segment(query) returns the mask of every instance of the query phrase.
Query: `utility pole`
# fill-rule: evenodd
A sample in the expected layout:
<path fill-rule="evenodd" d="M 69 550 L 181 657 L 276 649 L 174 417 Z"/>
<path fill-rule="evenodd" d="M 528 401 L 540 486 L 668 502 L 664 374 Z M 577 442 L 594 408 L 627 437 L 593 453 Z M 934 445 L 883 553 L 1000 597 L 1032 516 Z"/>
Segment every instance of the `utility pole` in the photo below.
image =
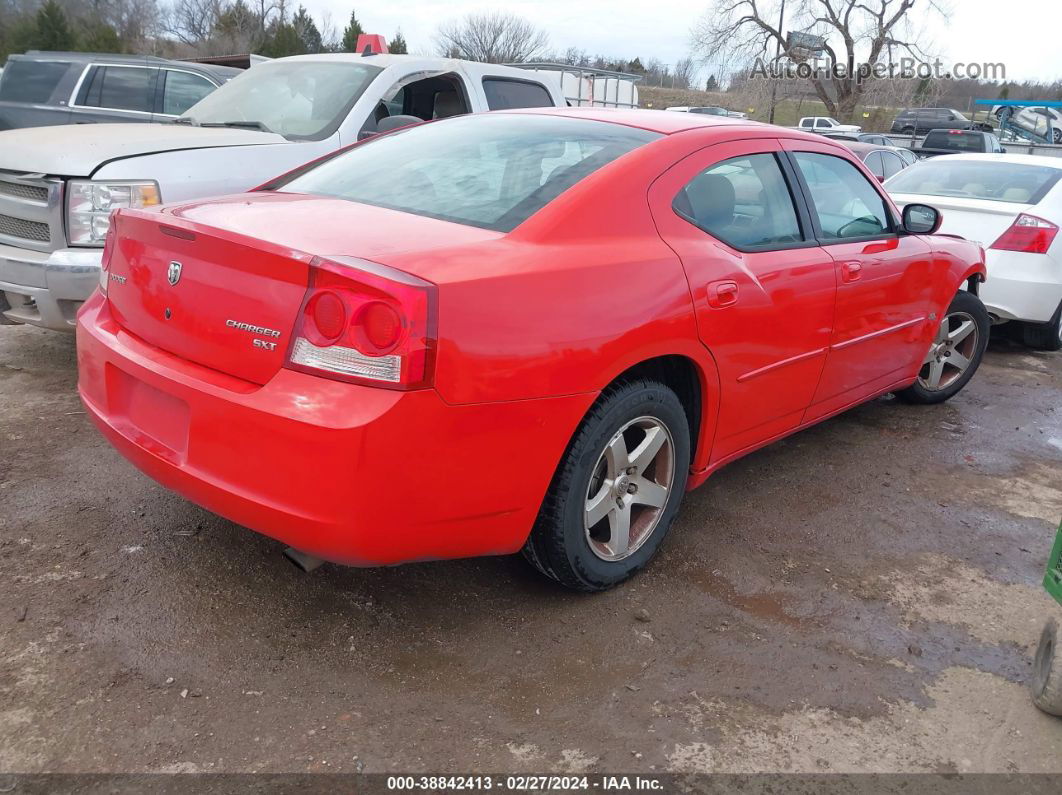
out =
<path fill-rule="evenodd" d="M 780 63 L 781 47 L 781 37 L 783 33 L 784 18 L 785 0 L 781 0 L 778 28 L 778 33 L 779 37 L 776 43 L 776 48 L 775 67 Z M 773 124 L 775 119 L 775 111 L 777 87 L 777 77 L 771 77 L 771 96 L 768 122 Z"/>

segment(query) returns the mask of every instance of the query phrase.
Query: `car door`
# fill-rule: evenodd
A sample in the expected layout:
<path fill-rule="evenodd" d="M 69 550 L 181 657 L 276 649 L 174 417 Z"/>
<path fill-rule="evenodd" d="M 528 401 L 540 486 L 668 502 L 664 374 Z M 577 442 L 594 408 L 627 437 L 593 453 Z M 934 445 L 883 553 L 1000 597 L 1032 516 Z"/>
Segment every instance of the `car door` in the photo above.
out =
<path fill-rule="evenodd" d="M 803 141 L 784 142 L 808 203 L 816 239 L 835 262 L 837 283 L 836 309 L 829 352 L 808 419 L 825 415 L 870 396 L 904 377 L 926 352 L 926 332 L 934 285 L 946 274 L 947 262 L 935 262 L 930 245 L 920 236 L 901 234 L 892 206 L 869 176 L 848 158 L 831 147 Z"/>
<path fill-rule="evenodd" d="M 796 427 L 813 397 L 830 341 L 836 288 L 833 259 L 813 240 L 806 208 L 794 199 L 796 187 L 776 138 L 715 144 L 686 157 L 652 183 L 649 202 L 660 234 L 682 261 L 694 304 L 700 339 L 714 356 L 720 375 L 720 408 L 711 459 L 715 463 Z"/>

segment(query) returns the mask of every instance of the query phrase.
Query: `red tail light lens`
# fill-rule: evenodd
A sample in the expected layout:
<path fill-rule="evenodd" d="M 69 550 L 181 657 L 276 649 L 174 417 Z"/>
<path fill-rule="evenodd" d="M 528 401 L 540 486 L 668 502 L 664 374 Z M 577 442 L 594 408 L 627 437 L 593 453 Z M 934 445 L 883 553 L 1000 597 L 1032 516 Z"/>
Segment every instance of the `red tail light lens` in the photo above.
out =
<path fill-rule="evenodd" d="M 437 342 L 436 319 L 437 289 L 435 285 L 395 269 L 359 259 L 341 257 L 328 260 L 317 258 L 311 263 L 310 282 L 297 321 L 286 365 L 290 369 L 339 380 L 405 390 L 429 387 L 433 380 L 434 356 Z"/>
<path fill-rule="evenodd" d="M 1044 219 L 1028 214 L 1020 214 L 1009 228 L 991 245 L 991 249 L 1043 254 L 1047 252 L 1059 230 L 1058 226 Z"/>

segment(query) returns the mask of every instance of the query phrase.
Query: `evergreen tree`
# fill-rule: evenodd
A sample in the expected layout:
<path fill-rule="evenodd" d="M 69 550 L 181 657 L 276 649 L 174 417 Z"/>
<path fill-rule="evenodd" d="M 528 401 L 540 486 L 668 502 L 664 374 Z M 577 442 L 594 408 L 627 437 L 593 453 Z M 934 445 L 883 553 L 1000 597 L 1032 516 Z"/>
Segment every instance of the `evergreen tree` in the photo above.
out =
<path fill-rule="evenodd" d="M 124 49 L 121 39 L 117 31 L 111 26 L 101 22 L 97 22 L 86 26 L 79 43 L 79 49 L 88 52 L 111 53 L 122 53 Z"/>
<path fill-rule="evenodd" d="M 400 29 L 396 31 L 393 39 L 388 46 L 389 53 L 402 54 L 408 54 L 407 43 L 402 34 Z"/>
<path fill-rule="evenodd" d="M 294 16 L 291 24 L 300 39 L 303 53 L 318 53 L 324 50 L 322 37 L 312 17 L 304 7 L 300 5 L 297 12 Z"/>
<path fill-rule="evenodd" d="M 74 33 L 71 29 L 65 13 L 61 6 L 54 0 L 47 0 L 36 13 L 36 33 L 34 45 L 36 49 L 59 51 L 73 50 L 76 46 L 76 38 Z"/>
<path fill-rule="evenodd" d="M 342 39 L 341 46 L 341 51 L 348 52 L 356 52 L 357 42 L 359 36 L 365 32 L 357 19 L 354 11 L 352 11 L 349 25 L 345 28 Z"/>
<path fill-rule="evenodd" d="M 706 91 L 713 92 L 719 91 L 720 87 L 717 79 L 715 75 L 711 75 L 707 81 L 706 87 Z"/>
<path fill-rule="evenodd" d="M 284 22 L 274 22 L 266 32 L 265 39 L 260 49 L 261 54 L 271 58 L 279 58 L 294 55 L 305 54 L 304 43 L 297 30 L 293 24 Z"/>

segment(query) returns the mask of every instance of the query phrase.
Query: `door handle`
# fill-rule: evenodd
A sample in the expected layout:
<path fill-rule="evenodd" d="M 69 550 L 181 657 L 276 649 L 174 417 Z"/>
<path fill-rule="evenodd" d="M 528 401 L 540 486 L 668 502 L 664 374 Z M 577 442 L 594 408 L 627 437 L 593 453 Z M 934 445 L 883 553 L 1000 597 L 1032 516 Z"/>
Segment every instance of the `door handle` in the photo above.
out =
<path fill-rule="evenodd" d="M 841 268 L 842 281 L 847 283 L 859 280 L 861 276 L 862 267 L 862 263 L 855 261 L 851 261 L 842 263 Z"/>
<path fill-rule="evenodd" d="M 708 285 L 708 302 L 711 307 L 716 308 L 722 308 L 733 305 L 737 302 L 738 294 L 738 286 L 736 282 L 728 280 L 713 282 Z"/>

